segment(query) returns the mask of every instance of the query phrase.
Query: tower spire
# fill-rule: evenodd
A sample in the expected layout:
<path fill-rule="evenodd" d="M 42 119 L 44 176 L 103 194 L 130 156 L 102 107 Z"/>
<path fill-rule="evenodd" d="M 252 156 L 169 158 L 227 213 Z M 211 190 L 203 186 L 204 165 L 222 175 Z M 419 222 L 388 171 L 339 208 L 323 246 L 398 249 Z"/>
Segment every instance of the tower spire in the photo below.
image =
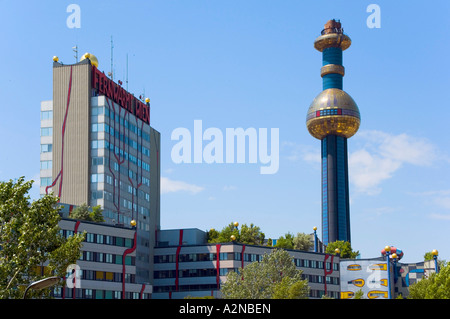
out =
<path fill-rule="evenodd" d="M 308 109 L 306 123 L 309 133 L 314 137 L 321 140 L 322 168 L 322 229 L 323 243 L 326 245 L 337 240 L 350 241 L 350 216 L 349 197 L 347 139 L 356 133 L 360 125 L 360 116 L 358 107 L 352 97 L 343 90 L 343 78 L 345 71 L 342 61 L 343 51 L 349 48 L 351 44 L 350 38 L 344 34 L 341 22 L 333 19 L 326 23 L 320 35 L 314 42 L 315 49 L 322 53 L 322 63 L 321 74 L 323 85 L 323 90 L 314 100 Z"/>

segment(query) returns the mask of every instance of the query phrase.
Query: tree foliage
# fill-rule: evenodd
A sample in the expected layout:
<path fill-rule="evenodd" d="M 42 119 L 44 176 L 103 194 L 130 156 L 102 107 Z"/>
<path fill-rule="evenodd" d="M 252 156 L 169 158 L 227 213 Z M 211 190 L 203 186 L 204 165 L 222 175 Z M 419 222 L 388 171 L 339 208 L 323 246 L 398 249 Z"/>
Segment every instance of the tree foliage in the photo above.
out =
<path fill-rule="evenodd" d="M 102 214 L 102 210 L 100 205 L 95 206 L 91 208 L 91 207 L 87 206 L 87 204 L 82 204 L 82 205 L 75 208 L 74 208 L 70 214 L 70 218 L 89 221 L 98 222 L 105 222 L 104 218 Z"/>
<path fill-rule="evenodd" d="M 337 240 L 339 241 L 332 242 L 327 245 L 326 249 L 326 253 L 336 255 L 336 249 L 339 249 L 339 253 L 341 258 L 345 258 L 352 259 L 356 258 L 359 254 L 359 251 L 353 251 L 350 242 L 345 241 L 341 241 Z"/>
<path fill-rule="evenodd" d="M 228 299 L 303 299 L 307 298 L 309 291 L 308 281 L 301 278 L 302 271 L 297 269 L 289 253 L 281 249 L 275 249 L 269 254 L 265 254 L 260 262 L 254 262 L 240 269 L 239 272 L 229 272 L 226 281 L 222 284 L 221 291 L 223 298 Z"/>
<path fill-rule="evenodd" d="M 0 298 L 20 298 L 26 288 L 30 283 L 41 279 L 49 274 L 64 277 L 68 265 L 76 262 L 80 255 L 81 244 L 84 239 L 84 234 L 78 234 L 66 239 L 60 233 L 58 223 L 60 219 L 59 210 L 57 206 L 57 198 L 47 195 L 31 203 L 27 193 L 31 189 L 33 181 L 26 182 L 22 176 L 16 181 L 0 182 Z M 46 291 L 39 291 L 29 294 L 33 297 L 40 296 Z M 44 264 L 48 273 L 43 275 L 39 270 Z"/>
<path fill-rule="evenodd" d="M 303 233 L 299 233 L 295 236 L 289 232 L 284 235 L 286 236 L 281 236 L 277 241 L 276 245 L 274 246 L 276 247 L 284 249 L 293 249 L 305 251 L 309 251 L 313 244 L 310 235 Z"/>
<path fill-rule="evenodd" d="M 429 278 L 424 278 L 417 282 L 413 284 L 409 287 L 409 299 L 450 299 L 450 263 L 446 263 L 446 265 L 442 267 L 438 273 L 432 273 Z"/>
<path fill-rule="evenodd" d="M 234 223 L 230 223 L 229 225 L 223 228 L 220 232 L 212 228 L 207 234 L 209 243 L 213 243 L 228 242 L 234 241 L 245 244 L 258 245 L 264 244 L 265 234 L 261 232 L 260 228 L 252 223 L 248 226 L 244 223 L 240 228 L 234 225 Z"/>

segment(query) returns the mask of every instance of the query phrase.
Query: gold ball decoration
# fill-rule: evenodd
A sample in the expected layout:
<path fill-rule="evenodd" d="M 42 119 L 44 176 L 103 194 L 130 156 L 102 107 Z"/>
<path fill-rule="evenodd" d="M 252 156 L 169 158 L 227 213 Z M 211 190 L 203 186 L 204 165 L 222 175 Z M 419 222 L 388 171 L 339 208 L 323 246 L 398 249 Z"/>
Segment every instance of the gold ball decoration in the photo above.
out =
<path fill-rule="evenodd" d="M 313 230 L 316 231 L 317 229 L 316 225 L 315 227 L 314 225 Z"/>
<path fill-rule="evenodd" d="M 313 101 L 308 109 L 306 123 L 307 128 L 310 134 L 314 137 L 321 140 L 328 135 L 336 135 L 348 138 L 352 136 L 358 131 L 360 124 L 360 117 L 359 108 L 351 96 L 344 91 L 336 88 L 331 88 L 322 91 Z"/>
<path fill-rule="evenodd" d="M 54 57 L 52 58 L 54 62 L 58 62 L 59 60 L 60 59 L 56 56 L 52 56 Z"/>
<path fill-rule="evenodd" d="M 146 98 L 145 101 L 147 103 L 151 102 L 150 101 L 150 98 Z"/>
<path fill-rule="evenodd" d="M 235 241 L 236 240 L 236 236 L 235 235 L 231 235 L 230 237 L 232 241 Z"/>
<path fill-rule="evenodd" d="M 437 256 L 438 255 L 438 251 L 435 249 L 430 253 L 434 256 Z"/>
<path fill-rule="evenodd" d="M 134 219 L 130 221 L 130 225 L 133 227 L 137 226 L 136 225 L 136 221 Z"/>
<path fill-rule="evenodd" d="M 98 64 L 99 65 L 97 57 L 94 55 L 89 53 L 85 53 L 81 58 L 80 61 L 82 61 L 86 59 L 89 59 L 92 65 L 93 65 L 97 68 L 98 68 Z"/>
<path fill-rule="evenodd" d="M 396 259 L 398 257 L 396 253 L 393 253 L 392 256 L 393 259 Z"/>
<path fill-rule="evenodd" d="M 336 254 L 339 254 L 340 253 L 340 249 L 338 248 L 336 248 L 335 251 Z"/>
<path fill-rule="evenodd" d="M 351 39 L 346 35 L 342 33 L 329 33 L 320 36 L 315 40 L 314 45 L 315 49 L 321 52 L 325 49 L 331 47 L 338 47 L 342 49 L 343 51 L 349 48 L 351 44 Z"/>
<path fill-rule="evenodd" d="M 239 224 L 238 222 L 234 222 L 233 224 L 236 228 L 237 226 L 238 228 Z"/>
<path fill-rule="evenodd" d="M 386 247 L 384 248 L 387 253 L 389 253 L 391 249 L 391 247 L 387 245 L 388 246 L 384 246 Z"/>

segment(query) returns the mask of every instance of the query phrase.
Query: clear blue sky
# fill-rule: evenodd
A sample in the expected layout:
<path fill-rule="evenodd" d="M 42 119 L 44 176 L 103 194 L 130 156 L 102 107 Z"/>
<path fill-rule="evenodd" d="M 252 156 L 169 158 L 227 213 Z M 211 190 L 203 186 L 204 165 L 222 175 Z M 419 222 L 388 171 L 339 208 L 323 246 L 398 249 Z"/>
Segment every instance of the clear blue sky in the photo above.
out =
<path fill-rule="evenodd" d="M 57 55 L 63 63 L 74 63 L 72 47 L 78 45 L 80 53 L 91 52 L 98 57 L 101 70 L 110 71 L 110 41 L 113 36 L 115 78 L 125 82 L 127 53 L 129 62 L 129 90 L 137 95 L 144 93 L 151 98 L 151 125 L 162 134 L 162 168 L 161 223 L 163 229 L 181 228 L 220 229 L 233 221 L 258 225 L 267 237 L 276 238 L 286 233 L 309 232 L 317 225 L 320 237 L 320 142 L 309 135 L 305 125 L 306 112 L 313 99 L 323 89 L 320 74 L 321 54 L 313 48 L 313 43 L 328 19 L 340 19 L 346 33 L 352 38 L 352 46 L 344 52 L 344 89 L 357 101 L 362 117 L 361 129 L 349 142 L 352 246 L 365 258 L 378 256 L 385 245 L 395 245 L 405 252 L 403 262 L 420 262 L 425 252 L 438 248 L 441 259 L 450 260 L 450 141 L 448 134 L 450 72 L 447 57 L 449 51 L 450 1 L 289 1 L 162 0 L 154 1 L 0 1 L 0 25 L 2 44 L 0 52 L 0 134 L 0 181 L 22 176 L 39 181 L 39 147 L 40 101 L 52 99 L 52 56 Z M 279 128 L 280 156 L 279 172 L 272 175 L 260 175 L 259 164 L 175 164 L 171 158 L 171 151 L 176 142 L 171 140 L 172 131 L 180 126 L 193 131 L 194 120 L 202 120 L 203 128 L 214 127 L 223 131 L 227 128 Z M 66 8 L 73 2 L 81 7 L 81 28 L 68 28 Z M 368 28 L 366 6 L 377 3 L 381 10 L 381 28 Z M 38 187 L 34 187 L 32 197 L 37 198 Z"/>

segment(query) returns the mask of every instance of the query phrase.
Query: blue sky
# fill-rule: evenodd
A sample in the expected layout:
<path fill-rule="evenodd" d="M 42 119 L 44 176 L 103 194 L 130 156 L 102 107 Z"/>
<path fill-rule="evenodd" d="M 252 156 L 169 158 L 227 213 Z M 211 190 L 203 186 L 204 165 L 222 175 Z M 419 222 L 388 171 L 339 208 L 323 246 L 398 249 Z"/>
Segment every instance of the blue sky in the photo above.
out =
<path fill-rule="evenodd" d="M 313 48 L 313 43 L 328 19 L 340 19 L 346 33 L 352 38 L 352 46 L 344 52 L 344 88 L 357 102 L 363 119 L 359 132 L 349 140 L 352 246 L 364 257 L 376 257 L 387 243 L 404 250 L 404 262 L 419 262 L 425 252 L 438 248 L 441 259 L 450 260 L 450 170 L 450 142 L 448 136 L 448 107 L 449 67 L 444 55 L 449 51 L 450 2 L 442 0 L 430 4 L 425 1 L 264 1 L 185 0 L 181 1 L 1 1 L 0 24 L 2 47 L 0 54 L 0 95 L 2 115 L 0 122 L 0 180 L 22 177 L 39 180 L 39 147 L 40 101 L 52 99 L 52 56 L 57 55 L 63 63 L 74 63 L 72 47 L 78 45 L 80 55 L 89 51 L 98 57 L 101 71 L 110 72 L 112 35 L 114 43 L 113 71 L 116 79 L 125 82 L 127 54 L 129 90 L 137 95 L 144 93 L 151 98 L 151 125 L 162 134 L 161 165 L 162 169 L 161 224 L 163 229 L 181 228 L 220 229 L 233 221 L 258 225 L 267 237 L 276 238 L 286 233 L 309 232 L 317 225 L 320 237 L 320 142 L 309 135 L 305 125 L 306 112 L 313 99 L 323 89 L 320 74 L 321 54 Z M 193 132 L 194 120 L 202 120 L 203 130 L 211 128 L 279 128 L 279 171 L 274 175 L 260 175 L 260 163 L 228 164 L 175 164 L 170 157 L 175 142 L 170 137 L 175 128 L 186 128 Z M 81 10 L 81 28 L 68 28 L 66 7 L 72 3 L 78 4 Z M 365 22 L 371 13 L 365 11 L 370 3 L 378 4 L 381 10 L 381 28 L 369 28 Z M 37 198 L 36 186 L 31 195 Z"/>

